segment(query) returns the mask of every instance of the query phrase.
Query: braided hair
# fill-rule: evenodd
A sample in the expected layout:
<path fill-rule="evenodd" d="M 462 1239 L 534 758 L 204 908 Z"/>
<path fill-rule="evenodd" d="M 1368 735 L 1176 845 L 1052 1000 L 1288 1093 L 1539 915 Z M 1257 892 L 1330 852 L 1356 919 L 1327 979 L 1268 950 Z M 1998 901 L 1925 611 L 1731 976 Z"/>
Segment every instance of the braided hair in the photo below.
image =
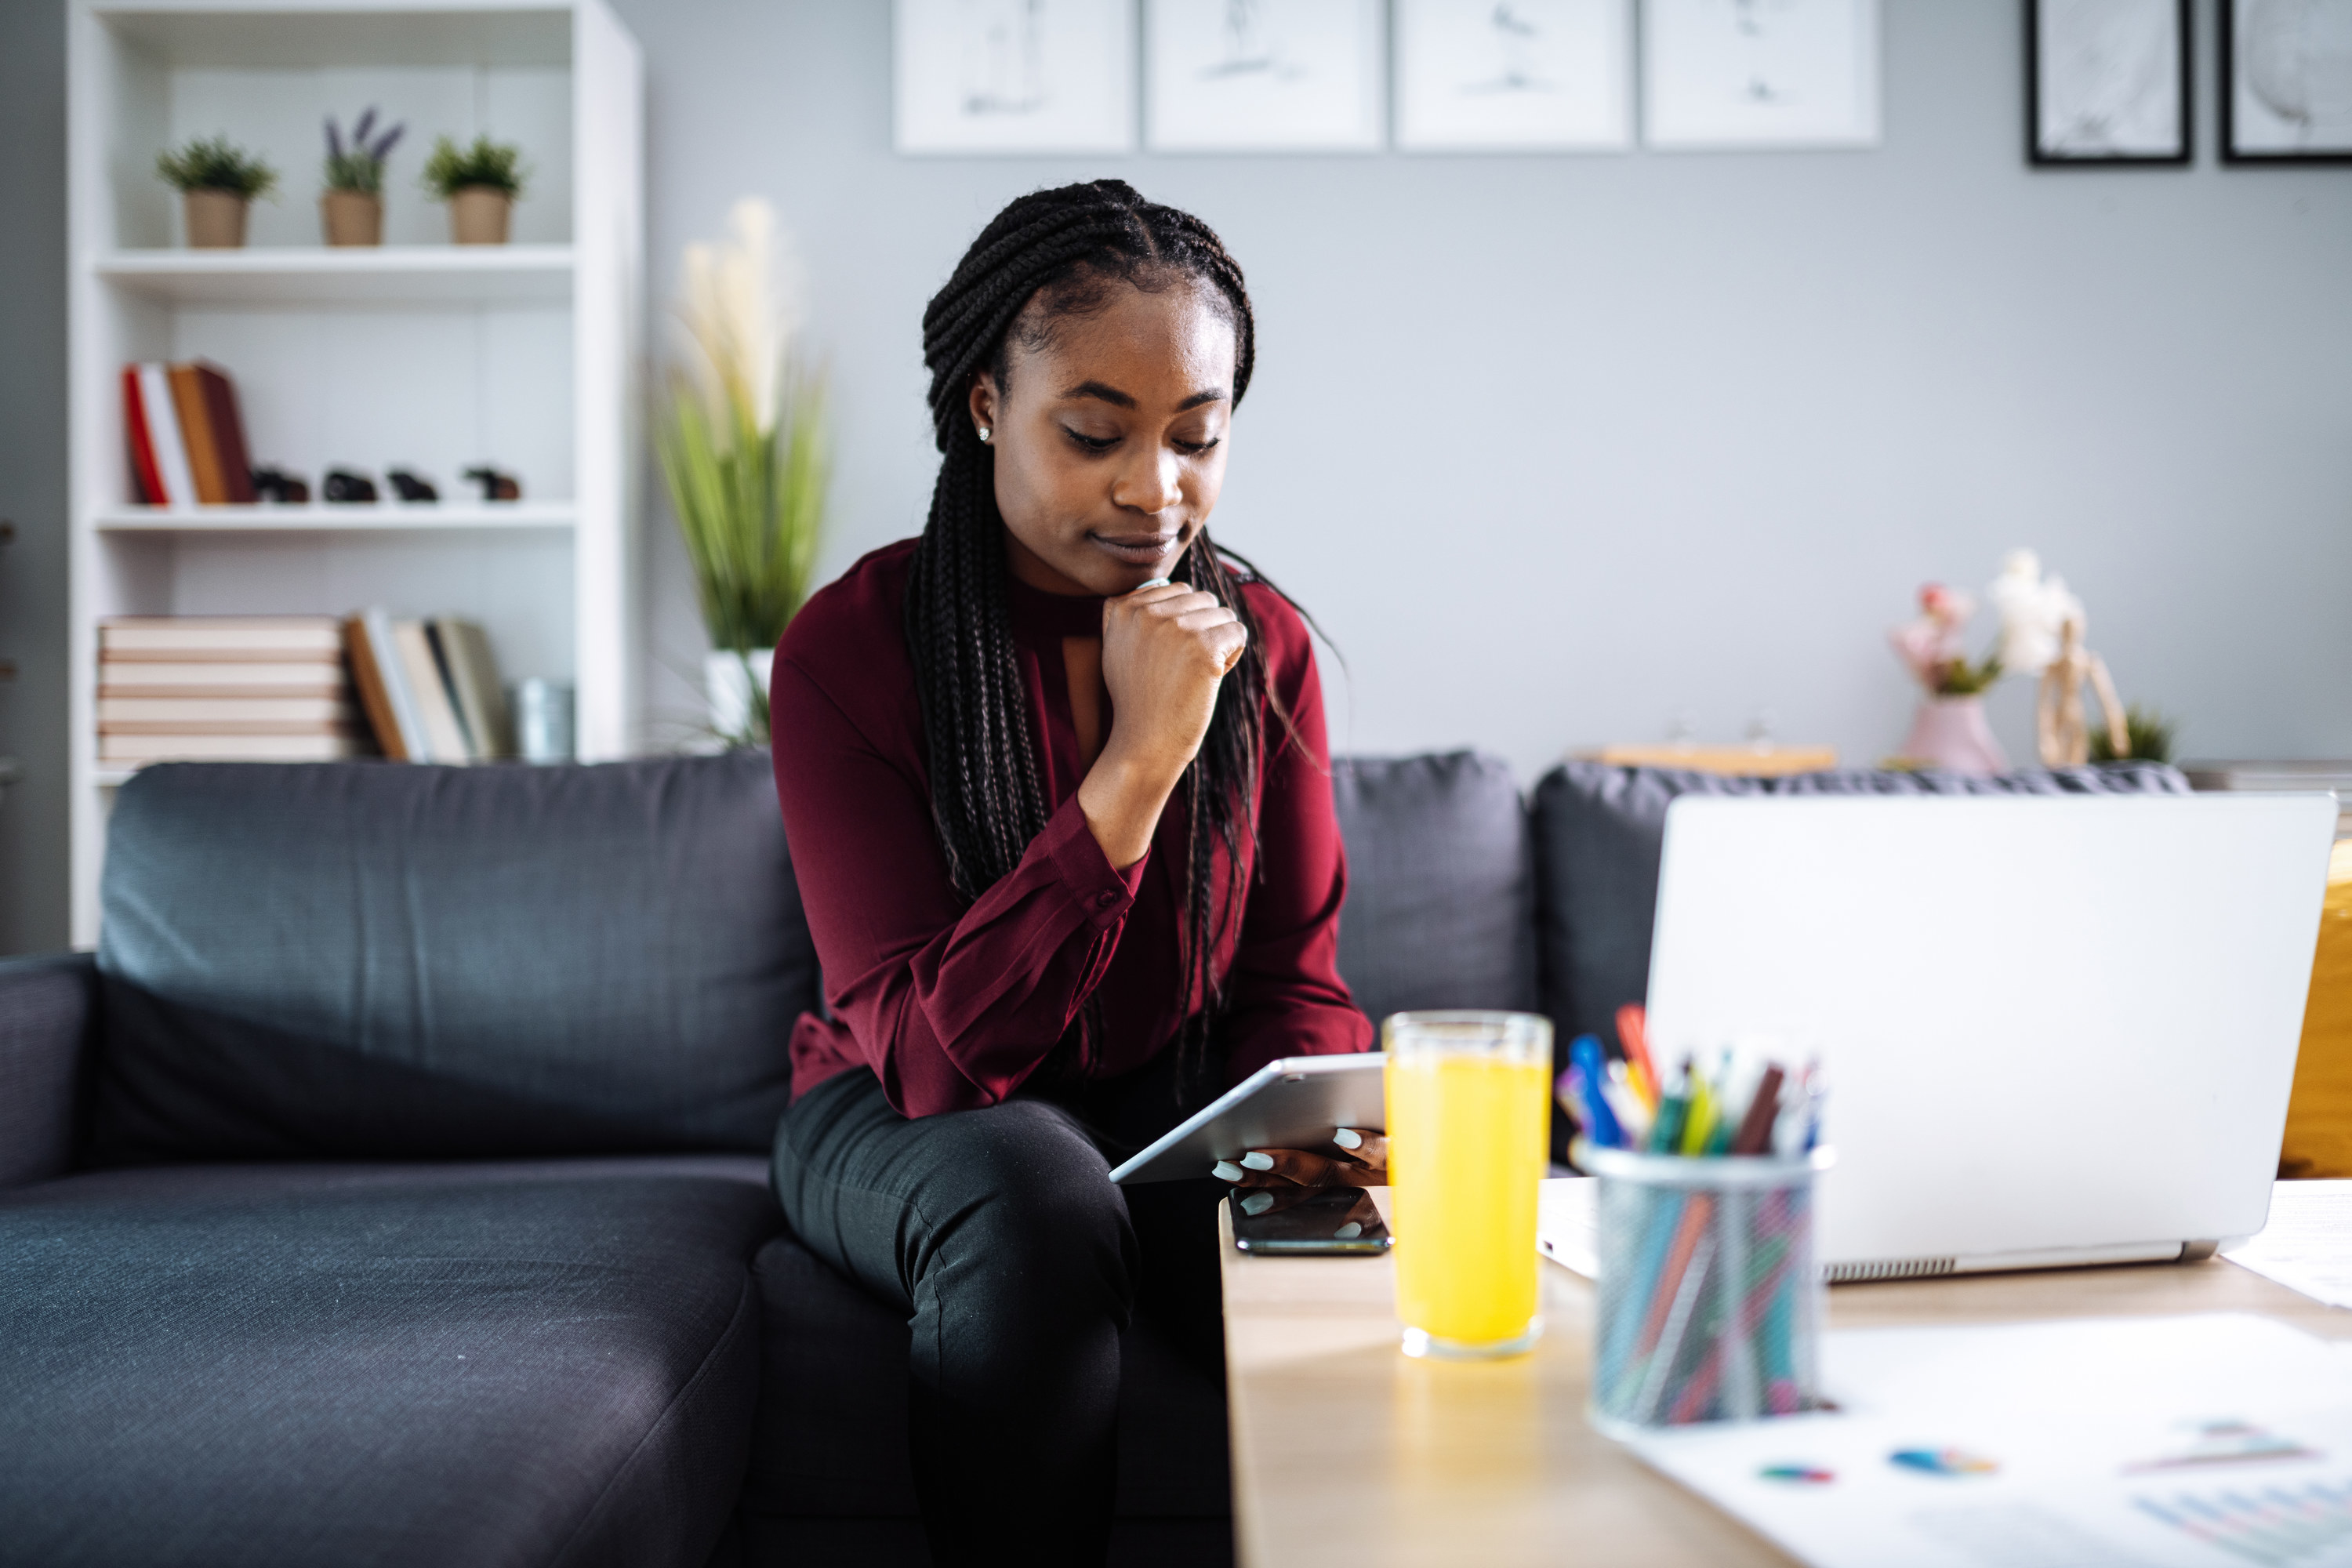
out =
<path fill-rule="evenodd" d="M 937 443 L 943 455 L 925 528 L 911 559 L 903 615 L 925 728 L 934 820 L 955 890 L 970 901 L 1016 867 L 1048 816 L 1009 618 L 1005 527 L 994 497 L 993 449 L 980 441 L 968 411 L 970 389 L 983 368 L 1003 387 L 1013 341 L 1030 348 L 1049 342 L 1053 318 L 1098 310 L 1113 281 L 1155 292 L 1180 282 L 1194 284 L 1230 319 L 1237 344 L 1231 398 L 1238 405 L 1254 367 L 1254 319 L 1242 272 L 1215 234 L 1196 216 L 1147 200 L 1122 181 L 1101 180 L 1029 194 L 1012 202 L 982 232 L 924 312 L 924 352 Z M 1190 830 L 1179 950 L 1180 1083 L 1199 1062 L 1210 1017 L 1223 1003 L 1211 963 L 1237 900 L 1246 837 L 1255 860 L 1255 802 L 1263 741 L 1261 710 L 1269 691 L 1261 635 L 1239 584 L 1258 575 L 1244 559 L 1213 545 L 1203 526 L 1169 574 L 1214 595 L 1235 614 L 1248 635 L 1242 658 L 1224 678 L 1204 740 L 1181 782 Z M 1090 1004 L 1064 1041 L 1084 1061 L 1095 1026 Z M 1229 868 L 1222 900 L 1214 892 L 1219 852 Z"/>

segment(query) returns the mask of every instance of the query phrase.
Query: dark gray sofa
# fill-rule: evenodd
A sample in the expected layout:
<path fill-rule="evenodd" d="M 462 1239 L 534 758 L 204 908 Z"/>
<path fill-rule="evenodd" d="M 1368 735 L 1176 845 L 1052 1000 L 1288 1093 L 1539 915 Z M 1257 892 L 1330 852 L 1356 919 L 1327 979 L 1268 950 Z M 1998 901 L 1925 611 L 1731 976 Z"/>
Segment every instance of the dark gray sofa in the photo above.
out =
<path fill-rule="evenodd" d="M 173 764 L 147 770 L 121 791 L 111 828 L 100 953 L 0 963 L 0 1564 L 920 1563 L 925 1558 L 906 1471 L 906 1325 L 797 1245 L 764 1184 L 767 1136 L 789 1094 L 783 1042 L 818 982 L 761 754 L 570 769 Z M 1641 991 L 1664 804 L 1721 781 L 1573 765 L 1545 779 L 1528 812 L 1502 764 L 1468 754 L 1339 763 L 1333 783 L 1354 873 L 1340 962 L 1368 1013 L 1420 1005 L 1541 1007 L 1587 1025 Z M 1139 1326 L 1128 1341 L 1116 1559 L 1130 1565 L 1230 1559 L 1223 1393 Z M 2168 769 L 2026 775 L 2009 789 L 2181 788 Z M 1775 788 L 1982 788 L 1854 773 Z"/>

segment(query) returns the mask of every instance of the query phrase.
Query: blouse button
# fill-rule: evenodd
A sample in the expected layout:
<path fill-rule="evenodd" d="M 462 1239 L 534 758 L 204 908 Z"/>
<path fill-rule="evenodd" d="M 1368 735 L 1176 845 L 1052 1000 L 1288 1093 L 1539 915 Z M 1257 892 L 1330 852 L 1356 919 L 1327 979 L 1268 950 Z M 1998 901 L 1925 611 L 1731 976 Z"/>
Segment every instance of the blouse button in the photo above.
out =
<path fill-rule="evenodd" d="M 1106 890 L 1097 894 L 1096 903 L 1098 908 L 1108 909 L 1116 903 L 1118 895 L 1113 891 Z"/>

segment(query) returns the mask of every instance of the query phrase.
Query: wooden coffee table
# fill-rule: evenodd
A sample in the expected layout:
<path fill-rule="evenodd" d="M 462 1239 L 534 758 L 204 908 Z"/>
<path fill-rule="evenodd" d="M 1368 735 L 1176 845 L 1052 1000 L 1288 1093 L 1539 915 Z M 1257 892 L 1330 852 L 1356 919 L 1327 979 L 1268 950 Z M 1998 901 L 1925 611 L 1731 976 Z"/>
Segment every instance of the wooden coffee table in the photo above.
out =
<path fill-rule="evenodd" d="M 1790 1563 L 1777 1548 L 1591 1430 L 1584 1420 L 1592 1295 L 1588 1282 L 1549 1262 L 1543 1265 L 1544 1337 L 1532 1355 L 1497 1363 L 1428 1363 L 1402 1355 L 1392 1310 L 1392 1267 L 1386 1258 L 1255 1258 L 1234 1250 L 1228 1230 L 1221 1237 L 1238 1546 L 1242 1564 L 1275 1568 L 1306 1563 L 1504 1567 L 1514 1564 L 1723 1565 Z M 2228 1310 L 2259 1311 L 2329 1337 L 2352 1338 L 2352 1312 L 2336 1311 L 2222 1259 L 2190 1265 L 2153 1265 L 1839 1287 L 1830 1294 L 1832 1327 L 1971 1323 Z"/>

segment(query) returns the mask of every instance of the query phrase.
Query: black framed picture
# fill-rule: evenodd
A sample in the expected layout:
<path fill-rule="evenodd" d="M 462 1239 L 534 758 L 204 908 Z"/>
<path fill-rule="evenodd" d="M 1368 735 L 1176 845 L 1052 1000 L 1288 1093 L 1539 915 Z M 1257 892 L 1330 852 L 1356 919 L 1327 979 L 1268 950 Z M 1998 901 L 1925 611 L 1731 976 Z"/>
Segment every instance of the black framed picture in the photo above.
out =
<path fill-rule="evenodd" d="M 2025 0 L 2027 145 L 2029 163 L 2045 166 L 2182 165 L 2191 161 L 2190 0 Z"/>
<path fill-rule="evenodd" d="M 2221 112 L 2222 158 L 2231 163 L 2352 163 L 2352 0 L 2221 0 Z"/>

